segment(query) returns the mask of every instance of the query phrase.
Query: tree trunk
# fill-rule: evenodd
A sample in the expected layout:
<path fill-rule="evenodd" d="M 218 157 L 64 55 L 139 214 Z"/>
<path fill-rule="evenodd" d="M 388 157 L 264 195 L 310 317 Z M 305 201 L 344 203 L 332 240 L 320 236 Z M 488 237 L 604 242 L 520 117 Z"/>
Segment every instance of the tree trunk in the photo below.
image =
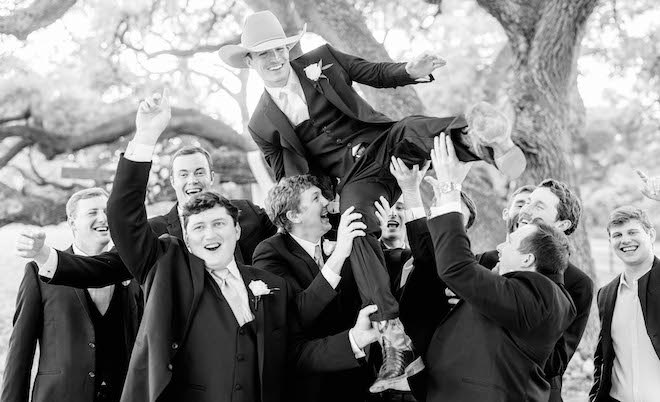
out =
<path fill-rule="evenodd" d="M 60 18 L 75 4 L 77 0 L 34 0 L 27 8 L 19 8 L 15 10 L 10 14 L 5 16 L 0 16 L 0 33 L 13 35 L 20 40 L 25 40 L 30 33 L 51 24 Z"/>

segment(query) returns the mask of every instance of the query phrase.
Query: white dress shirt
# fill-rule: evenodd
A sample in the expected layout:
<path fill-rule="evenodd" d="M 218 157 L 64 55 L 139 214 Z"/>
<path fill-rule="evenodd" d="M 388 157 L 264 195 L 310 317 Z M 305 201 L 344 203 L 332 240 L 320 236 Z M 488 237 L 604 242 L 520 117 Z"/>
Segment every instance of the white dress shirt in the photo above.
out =
<path fill-rule="evenodd" d="M 270 94 L 274 102 L 290 121 L 294 127 L 310 118 L 306 99 L 299 79 L 296 73 L 289 66 L 289 76 L 286 84 L 282 87 L 265 87 L 266 91 Z"/>
<path fill-rule="evenodd" d="M 617 297 L 612 317 L 611 332 L 615 357 L 612 370 L 610 396 L 620 401 L 631 402 L 654 402 L 660 400 L 660 362 L 647 332 L 638 294 L 638 279 L 631 280 L 621 273 L 617 293 Z M 644 274 L 649 273 L 651 266 L 649 268 Z"/>

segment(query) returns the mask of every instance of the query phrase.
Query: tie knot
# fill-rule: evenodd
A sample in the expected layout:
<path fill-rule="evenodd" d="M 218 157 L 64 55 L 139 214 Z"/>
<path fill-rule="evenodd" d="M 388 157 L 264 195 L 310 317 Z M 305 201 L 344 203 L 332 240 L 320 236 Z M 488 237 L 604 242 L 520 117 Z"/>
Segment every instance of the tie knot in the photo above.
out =
<path fill-rule="evenodd" d="M 228 268 L 224 268 L 224 269 L 217 270 L 213 270 L 213 272 L 217 277 L 223 281 L 226 281 L 231 275 L 231 273 Z"/>

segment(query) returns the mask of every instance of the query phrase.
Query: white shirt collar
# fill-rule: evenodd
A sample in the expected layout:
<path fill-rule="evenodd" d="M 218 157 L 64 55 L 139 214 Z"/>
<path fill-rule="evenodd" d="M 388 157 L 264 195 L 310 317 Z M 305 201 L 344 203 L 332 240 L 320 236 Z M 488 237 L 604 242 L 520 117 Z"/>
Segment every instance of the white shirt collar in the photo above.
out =
<path fill-rule="evenodd" d="M 621 273 L 619 281 L 618 290 L 620 290 L 622 286 L 625 286 L 632 289 L 634 283 L 639 281 L 639 279 L 645 275 L 652 269 L 653 263 L 651 263 L 651 265 L 646 269 L 634 280 L 630 283 L 626 280 L 625 276 L 625 272 Z"/>
<path fill-rule="evenodd" d="M 314 259 L 316 246 L 321 246 L 321 241 L 319 240 L 318 242 L 314 243 L 311 242 L 298 237 L 290 233 L 288 234 L 309 254 L 312 259 Z"/>
<path fill-rule="evenodd" d="M 282 87 L 271 87 L 265 86 L 265 90 L 270 94 L 273 99 L 279 99 L 281 93 L 285 88 L 294 93 L 302 92 L 302 88 L 299 79 L 297 75 L 289 65 L 289 75 L 286 84 Z"/>
<path fill-rule="evenodd" d="M 74 244 L 72 244 L 72 249 L 74 254 L 77 255 L 85 256 L 89 256 L 89 255 L 80 249 Z M 108 251 L 109 247 L 109 244 L 105 246 L 101 251 L 102 252 Z"/>
<path fill-rule="evenodd" d="M 234 258 L 232 258 L 232 260 L 228 263 L 226 267 L 233 276 L 237 278 L 242 279 L 242 277 L 236 263 Z M 213 273 L 210 271 L 214 271 L 213 269 L 207 268 L 206 268 L 209 273 Z"/>

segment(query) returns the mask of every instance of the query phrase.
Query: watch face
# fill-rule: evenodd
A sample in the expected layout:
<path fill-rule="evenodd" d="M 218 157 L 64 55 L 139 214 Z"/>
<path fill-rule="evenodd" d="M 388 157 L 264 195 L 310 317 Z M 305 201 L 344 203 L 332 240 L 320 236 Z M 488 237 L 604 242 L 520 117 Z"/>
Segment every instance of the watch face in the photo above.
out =
<path fill-rule="evenodd" d="M 453 185 L 453 183 L 449 182 L 444 182 L 440 184 L 440 191 L 444 193 L 452 191 Z"/>

